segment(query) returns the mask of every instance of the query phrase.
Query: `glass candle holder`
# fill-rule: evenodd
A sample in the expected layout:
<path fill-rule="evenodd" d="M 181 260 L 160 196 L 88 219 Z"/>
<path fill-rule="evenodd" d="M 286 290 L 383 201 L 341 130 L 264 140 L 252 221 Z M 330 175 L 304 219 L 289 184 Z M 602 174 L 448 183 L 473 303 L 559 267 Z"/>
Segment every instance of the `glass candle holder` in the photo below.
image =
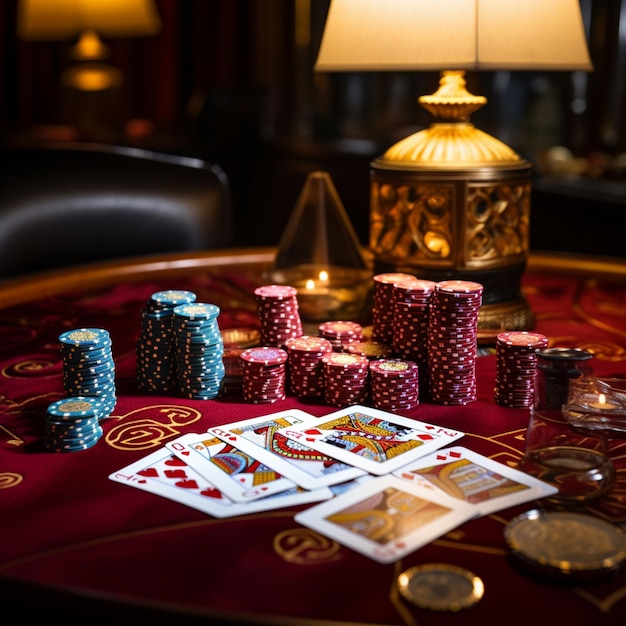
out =
<path fill-rule="evenodd" d="M 588 376 L 570 382 L 567 401 L 562 410 L 564 417 L 572 426 L 592 430 L 614 432 L 618 434 L 626 433 L 626 380 L 614 378 L 600 378 Z"/>

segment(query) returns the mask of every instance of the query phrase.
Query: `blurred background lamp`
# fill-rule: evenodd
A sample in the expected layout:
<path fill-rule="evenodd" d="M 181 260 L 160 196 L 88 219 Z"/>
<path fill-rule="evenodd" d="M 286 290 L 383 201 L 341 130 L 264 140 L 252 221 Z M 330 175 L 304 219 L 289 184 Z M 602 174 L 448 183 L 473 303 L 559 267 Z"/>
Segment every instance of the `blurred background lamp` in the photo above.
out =
<path fill-rule="evenodd" d="M 466 70 L 592 71 L 579 0 L 331 0 L 315 70 L 320 72 L 403 71 L 441 71 L 439 90 L 417 100 L 435 119 L 430 126 L 398 142 L 370 164 L 370 248 L 373 255 L 375 272 L 393 271 L 406 272 L 434 281 L 452 278 L 480 281 L 485 287 L 478 330 L 527 329 L 534 326 L 534 316 L 521 292 L 521 280 L 528 258 L 532 165 L 508 146 L 470 124 L 470 115 L 487 103 L 484 97 L 471 94 L 465 87 Z"/>
<path fill-rule="evenodd" d="M 17 33 L 20 39 L 31 42 L 42 41 L 76 41 L 68 56 L 73 63 L 61 73 L 61 90 L 69 119 L 83 139 L 108 140 L 116 137 L 123 79 L 122 72 L 105 60 L 110 57 L 110 49 L 100 38 L 131 38 L 155 35 L 161 30 L 161 21 L 153 0 L 19 0 L 17 22 Z"/>

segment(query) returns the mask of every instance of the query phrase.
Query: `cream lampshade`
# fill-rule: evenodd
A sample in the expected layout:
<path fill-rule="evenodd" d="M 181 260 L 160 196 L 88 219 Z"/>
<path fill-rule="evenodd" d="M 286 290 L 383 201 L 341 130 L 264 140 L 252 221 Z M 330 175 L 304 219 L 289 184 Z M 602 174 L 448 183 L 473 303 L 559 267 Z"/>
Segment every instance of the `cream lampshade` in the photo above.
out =
<path fill-rule="evenodd" d="M 377 71 L 442 71 L 439 89 L 432 95 L 419 97 L 419 103 L 435 117 L 431 126 L 398 142 L 370 164 L 370 245 L 377 271 L 400 271 L 435 280 L 458 278 L 483 282 L 485 289 L 478 329 L 525 329 L 534 326 L 534 317 L 521 293 L 521 280 L 528 257 L 531 184 L 531 164 L 502 142 L 472 126 L 469 115 L 486 104 L 486 98 L 468 93 L 464 78 L 466 70 L 588 71 L 592 69 L 578 0 L 331 0 L 315 70 L 324 72 Z"/>

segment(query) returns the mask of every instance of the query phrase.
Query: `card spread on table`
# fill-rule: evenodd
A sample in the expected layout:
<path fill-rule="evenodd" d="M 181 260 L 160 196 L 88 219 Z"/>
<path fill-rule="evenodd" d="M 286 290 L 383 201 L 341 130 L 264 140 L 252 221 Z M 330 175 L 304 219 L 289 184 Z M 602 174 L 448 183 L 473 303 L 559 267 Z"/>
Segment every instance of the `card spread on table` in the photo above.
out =
<path fill-rule="evenodd" d="M 464 433 L 447 428 L 396 415 L 392 413 L 358 405 L 354 405 L 326 415 L 312 424 L 308 422 L 283 428 L 279 432 L 287 437 L 312 448 L 331 457 L 376 475 L 389 473 L 462 437 Z"/>
<path fill-rule="evenodd" d="M 185 462 L 217 487 L 228 497 L 236 502 L 247 502 L 297 487 L 294 483 L 258 459 L 235 446 L 207 433 L 193 433 L 184 435 L 166 444 L 167 449 Z"/>
<path fill-rule="evenodd" d="M 457 446 L 437 451 L 410 464 L 394 472 L 397 477 L 437 489 L 476 506 L 482 516 L 505 508 L 554 494 L 558 489 L 525 473 L 493 460 L 461 446 Z"/>
<path fill-rule="evenodd" d="M 288 438 L 279 431 L 286 427 L 317 422 L 320 419 L 298 409 L 292 409 L 207 429 L 209 433 L 253 456 L 282 475 L 305 489 L 314 489 L 324 486 L 336 485 L 366 475 L 365 471 L 328 456 L 298 441 Z"/>
<path fill-rule="evenodd" d="M 226 497 L 212 484 L 197 473 L 182 460 L 165 448 L 161 448 L 139 460 L 109 475 L 109 479 L 170 499 L 218 518 L 223 518 L 271 510 L 316 502 L 333 497 L 333 492 L 326 488 L 311 490 L 304 490 L 296 487 L 267 497 L 244 503 L 236 503 Z"/>
<path fill-rule="evenodd" d="M 294 518 L 297 522 L 318 532 L 381 563 L 390 563 L 399 559 L 448 532 L 476 515 L 476 508 L 443 492 L 425 488 L 392 475 L 378 477 L 337 496 L 297 513 Z"/>

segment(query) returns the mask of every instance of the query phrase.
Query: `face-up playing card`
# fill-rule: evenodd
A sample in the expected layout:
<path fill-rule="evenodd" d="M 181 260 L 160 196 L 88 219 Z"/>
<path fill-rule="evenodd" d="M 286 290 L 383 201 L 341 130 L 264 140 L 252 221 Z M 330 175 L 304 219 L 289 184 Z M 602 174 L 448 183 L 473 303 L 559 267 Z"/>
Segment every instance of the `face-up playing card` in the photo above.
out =
<path fill-rule="evenodd" d="M 256 458 L 230 443 L 224 441 L 208 433 L 190 433 L 182 436 L 166 444 L 167 449 L 194 469 L 202 476 L 213 484 L 225 495 L 236 502 L 248 502 L 294 488 L 295 484 Z"/>
<path fill-rule="evenodd" d="M 476 515 L 475 507 L 438 491 L 425 489 L 421 486 L 404 481 L 392 475 L 375 478 L 333 498 L 298 513 L 293 518 L 298 522 L 381 563 L 394 562 L 449 531 Z"/>
<path fill-rule="evenodd" d="M 218 518 L 225 518 L 321 501 L 332 497 L 333 493 L 327 487 L 311 491 L 295 488 L 264 498 L 245 503 L 235 503 L 226 497 L 213 485 L 165 448 L 161 448 L 147 456 L 109 475 L 109 479 L 170 499 Z"/>
<path fill-rule="evenodd" d="M 440 450 L 416 461 L 393 473 L 400 478 L 431 487 L 474 505 L 479 509 L 481 516 L 518 504 L 552 495 L 558 491 L 556 488 L 527 474 L 460 446 Z"/>
<path fill-rule="evenodd" d="M 396 415 L 392 413 L 358 405 L 353 405 L 320 418 L 313 424 L 305 423 L 284 428 L 278 433 L 336 459 L 364 470 L 375 475 L 389 473 L 462 437 L 464 433 L 443 427 Z"/>
<path fill-rule="evenodd" d="M 345 482 L 366 474 L 365 471 L 326 455 L 300 442 L 287 437 L 279 431 L 284 428 L 307 423 L 311 424 L 319 419 L 298 409 L 292 409 L 212 428 L 206 431 L 226 442 L 231 443 L 244 452 L 248 453 L 305 489 L 314 489 L 324 486 L 330 486 Z"/>

